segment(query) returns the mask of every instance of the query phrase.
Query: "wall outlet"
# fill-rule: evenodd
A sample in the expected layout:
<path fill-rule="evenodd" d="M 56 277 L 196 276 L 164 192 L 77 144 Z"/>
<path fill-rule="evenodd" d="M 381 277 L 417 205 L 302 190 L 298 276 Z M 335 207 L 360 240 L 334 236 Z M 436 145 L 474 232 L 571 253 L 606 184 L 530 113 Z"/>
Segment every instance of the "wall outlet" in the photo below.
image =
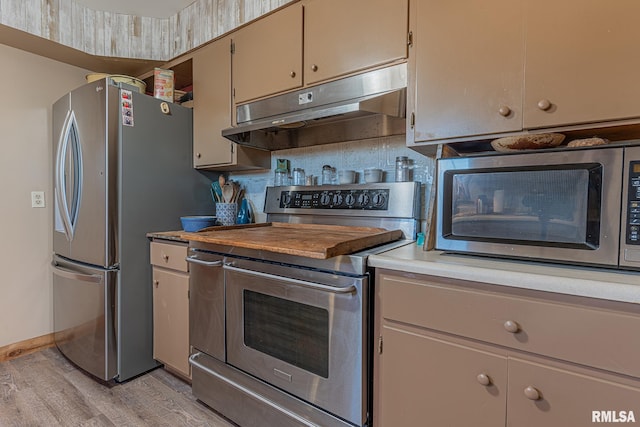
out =
<path fill-rule="evenodd" d="M 44 208 L 45 206 L 45 195 L 44 191 L 32 191 L 31 194 L 31 206 L 34 208 Z"/>

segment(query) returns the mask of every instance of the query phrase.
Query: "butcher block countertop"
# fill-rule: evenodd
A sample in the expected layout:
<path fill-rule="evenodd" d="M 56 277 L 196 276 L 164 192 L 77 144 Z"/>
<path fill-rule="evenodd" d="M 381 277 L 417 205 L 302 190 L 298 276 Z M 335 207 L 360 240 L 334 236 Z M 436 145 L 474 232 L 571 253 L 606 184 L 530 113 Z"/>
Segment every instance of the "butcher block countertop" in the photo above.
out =
<path fill-rule="evenodd" d="M 272 222 L 244 226 L 212 227 L 206 230 L 192 233 L 183 233 L 180 237 L 186 240 L 260 250 L 318 259 L 325 259 L 340 255 L 348 254 L 400 239 L 403 233 L 399 230 L 389 231 L 381 228 L 312 224 L 296 224 Z"/>

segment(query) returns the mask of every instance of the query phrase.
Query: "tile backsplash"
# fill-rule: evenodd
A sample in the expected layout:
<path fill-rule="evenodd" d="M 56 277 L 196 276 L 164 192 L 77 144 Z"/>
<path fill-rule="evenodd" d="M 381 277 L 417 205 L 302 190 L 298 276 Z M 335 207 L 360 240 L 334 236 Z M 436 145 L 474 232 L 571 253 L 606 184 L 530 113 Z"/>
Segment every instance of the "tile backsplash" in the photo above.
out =
<path fill-rule="evenodd" d="M 413 161 L 413 180 L 421 183 L 422 192 L 421 229 L 424 230 L 426 220 L 425 215 L 425 201 L 429 198 L 434 180 L 435 168 L 435 160 L 420 154 L 406 147 L 405 135 L 315 146 L 275 151 L 271 154 L 271 170 L 260 172 L 232 172 L 230 178 L 241 183 L 246 190 L 246 196 L 255 207 L 257 223 L 266 221 L 266 216 L 263 212 L 265 191 L 266 187 L 274 185 L 274 171 L 276 167 L 276 159 L 283 158 L 290 160 L 290 168 L 303 168 L 306 175 L 313 175 L 317 177 L 320 184 L 322 165 L 330 165 L 338 171 L 348 169 L 357 171 L 356 183 L 364 183 L 363 170 L 370 167 L 381 168 L 384 172 L 382 181 L 391 182 L 395 180 L 395 160 L 397 156 L 406 156 Z"/>

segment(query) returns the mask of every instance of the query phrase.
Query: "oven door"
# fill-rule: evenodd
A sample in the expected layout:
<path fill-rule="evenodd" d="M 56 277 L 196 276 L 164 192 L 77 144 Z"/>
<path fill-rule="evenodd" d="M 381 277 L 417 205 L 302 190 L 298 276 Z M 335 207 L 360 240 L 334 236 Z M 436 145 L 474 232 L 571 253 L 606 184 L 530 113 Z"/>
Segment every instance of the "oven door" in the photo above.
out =
<path fill-rule="evenodd" d="M 239 259 L 227 260 L 224 265 L 227 308 L 227 361 L 232 365 L 352 423 L 363 426 L 367 418 L 366 355 L 366 335 L 367 313 L 366 309 L 368 278 L 342 276 L 305 269 Z"/>

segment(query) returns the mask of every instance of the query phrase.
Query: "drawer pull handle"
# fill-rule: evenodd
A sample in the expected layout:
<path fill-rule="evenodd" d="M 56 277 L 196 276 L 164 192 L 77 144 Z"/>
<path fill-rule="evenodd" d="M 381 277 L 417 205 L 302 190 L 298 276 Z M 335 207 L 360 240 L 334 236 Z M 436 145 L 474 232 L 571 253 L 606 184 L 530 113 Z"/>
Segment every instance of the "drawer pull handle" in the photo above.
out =
<path fill-rule="evenodd" d="M 488 386 L 492 384 L 491 378 L 486 374 L 484 373 L 480 373 L 482 374 L 478 374 L 476 378 L 479 383 L 484 386 Z"/>
<path fill-rule="evenodd" d="M 166 261 L 170 260 L 169 259 L 169 256 L 166 254 L 162 254 L 162 258 Z"/>
<path fill-rule="evenodd" d="M 517 322 L 510 320 L 509 320 L 505 322 L 504 325 L 505 330 L 511 333 L 515 333 L 519 332 L 520 328 L 520 327 Z"/>
<path fill-rule="evenodd" d="M 541 99 L 537 104 L 537 106 L 540 110 L 545 111 L 549 110 L 550 109 L 552 105 L 551 102 L 547 99 Z"/>
<path fill-rule="evenodd" d="M 159 282 L 158 280 L 154 280 L 153 282 L 156 288 L 159 286 Z"/>
<path fill-rule="evenodd" d="M 506 117 L 510 115 L 511 113 L 511 109 L 507 106 L 501 106 L 499 109 L 499 114 L 504 117 Z"/>
<path fill-rule="evenodd" d="M 536 401 L 541 399 L 541 395 L 539 391 L 535 388 L 532 386 L 527 386 L 524 390 L 525 395 L 528 399 Z"/>

